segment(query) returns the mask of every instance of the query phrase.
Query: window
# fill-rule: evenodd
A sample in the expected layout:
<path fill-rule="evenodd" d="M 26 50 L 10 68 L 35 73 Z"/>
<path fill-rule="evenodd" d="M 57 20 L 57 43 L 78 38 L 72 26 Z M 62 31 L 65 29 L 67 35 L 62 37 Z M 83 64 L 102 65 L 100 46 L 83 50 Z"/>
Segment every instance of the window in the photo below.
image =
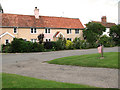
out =
<path fill-rule="evenodd" d="M 45 33 L 50 33 L 50 29 L 45 29 Z"/>
<path fill-rule="evenodd" d="M 35 43 L 37 40 L 38 39 L 31 39 L 31 42 Z"/>
<path fill-rule="evenodd" d="M 71 34 L 71 29 L 67 29 L 67 34 Z"/>
<path fill-rule="evenodd" d="M 79 34 L 79 29 L 75 29 L 75 34 Z"/>
<path fill-rule="evenodd" d="M 17 32 L 17 28 L 14 28 L 14 34 L 18 33 Z"/>
<path fill-rule="evenodd" d="M 68 38 L 66 39 L 72 41 L 72 38 Z"/>
<path fill-rule="evenodd" d="M 50 39 L 46 39 L 46 42 L 50 42 L 52 40 Z"/>
<path fill-rule="evenodd" d="M 22 39 L 25 41 L 27 41 L 27 39 Z"/>
<path fill-rule="evenodd" d="M 6 46 L 9 42 L 9 40 L 7 38 L 5 41 Z"/>
<path fill-rule="evenodd" d="M 31 28 L 31 33 L 33 34 L 37 33 L 37 32 L 36 28 Z"/>

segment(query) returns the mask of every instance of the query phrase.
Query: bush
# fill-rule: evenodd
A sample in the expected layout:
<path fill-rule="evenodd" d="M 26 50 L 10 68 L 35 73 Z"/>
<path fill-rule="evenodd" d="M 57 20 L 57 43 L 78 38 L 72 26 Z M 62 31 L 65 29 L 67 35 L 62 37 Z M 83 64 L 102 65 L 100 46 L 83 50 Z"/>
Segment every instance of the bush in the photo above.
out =
<path fill-rule="evenodd" d="M 44 51 L 44 46 L 42 44 L 34 43 L 33 43 L 29 41 L 24 41 L 23 39 L 19 39 L 15 38 L 11 43 L 9 47 L 10 47 L 11 52 L 16 53 L 30 52 L 39 52 Z M 6 49 L 8 50 L 10 49 Z M 5 51 L 7 52 L 9 51 Z"/>
<path fill-rule="evenodd" d="M 115 46 L 115 42 L 113 41 L 112 37 L 109 37 L 105 35 L 104 34 L 101 38 L 100 36 L 100 39 L 98 43 L 104 45 L 106 47 L 111 47 Z"/>
<path fill-rule="evenodd" d="M 10 45 L 12 44 L 8 44 L 6 45 L 2 44 L 1 47 L 2 52 L 4 53 L 8 53 L 12 52 L 11 49 Z"/>
<path fill-rule="evenodd" d="M 43 52 L 44 50 L 44 48 L 43 44 L 33 43 L 32 50 L 32 52 Z"/>
<path fill-rule="evenodd" d="M 44 42 L 44 48 L 47 49 L 54 49 L 55 47 L 56 42 Z"/>
<path fill-rule="evenodd" d="M 66 47 L 66 39 L 64 38 L 65 39 L 60 38 L 56 41 L 55 46 L 55 50 L 64 50 Z"/>
<path fill-rule="evenodd" d="M 80 40 L 80 38 L 75 38 L 73 41 L 73 47 L 76 49 L 86 49 L 90 48 L 90 44 L 84 40 Z"/>
<path fill-rule="evenodd" d="M 69 40 L 67 40 L 66 45 L 66 49 L 73 49 L 73 43 Z"/>

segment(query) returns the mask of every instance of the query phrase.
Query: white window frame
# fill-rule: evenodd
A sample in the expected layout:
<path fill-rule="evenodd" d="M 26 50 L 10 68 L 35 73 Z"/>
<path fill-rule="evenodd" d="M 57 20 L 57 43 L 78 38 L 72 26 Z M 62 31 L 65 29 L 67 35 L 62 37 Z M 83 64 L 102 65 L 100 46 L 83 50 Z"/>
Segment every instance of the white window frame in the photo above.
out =
<path fill-rule="evenodd" d="M 71 39 L 70 41 L 72 41 L 72 38 L 66 38 L 68 39 L 66 40 Z"/>
<path fill-rule="evenodd" d="M 46 34 L 50 34 L 51 32 L 50 28 L 45 28 L 45 32 Z M 46 30 L 47 30 L 47 31 L 46 32 Z M 48 31 L 49 31 L 49 32 L 48 33 Z"/>
<path fill-rule="evenodd" d="M 32 44 L 33 43 L 37 42 L 37 39 L 31 39 Z"/>
<path fill-rule="evenodd" d="M 8 45 L 6 44 L 10 43 L 9 39 L 8 39 L 5 40 L 5 45 Z M 8 40 L 8 43 L 6 43 L 7 40 Z"/>
<path fill-rule="evenodd" d="M 72 34 L 72 29 L 67 29 L 67 34 Z"/>
<path fill-rule="evenodd" d="M 18 31 L 16 26 L 13 30 L 14 35 L 15 34 L 17 34 L 18 32 Z M 16 29 L 16 33 L 15 33 L 15 29 Z"/>
<path fill-rule="evenodd" d="M 37 29 L 36 28 L 31 28 L 30 30 L 31 35 L 32 34 L 37 34 Z M 31 31 L 33 29 L 33 33 Z M 35 31 L 36 29 L 36 33 Z"/>
<path fill-rule="evenodd" d="M 79 29 L 75 29 L 75 34 L 76 34 L 80 34 L 80 30 Z M 78 30 L 77 33 L 76 32 L 76 30 Z"/>

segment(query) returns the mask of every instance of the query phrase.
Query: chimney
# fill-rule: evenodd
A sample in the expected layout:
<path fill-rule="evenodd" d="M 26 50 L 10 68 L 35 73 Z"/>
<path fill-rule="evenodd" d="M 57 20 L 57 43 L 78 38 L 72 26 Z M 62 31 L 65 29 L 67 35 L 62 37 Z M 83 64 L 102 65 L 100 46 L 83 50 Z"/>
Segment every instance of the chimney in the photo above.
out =
<path fill-rule="evenodd" d="M 101 21 L 101 22 L 106 23 L 107 21 L 107 17 L 106 16 L 102 16 Z"/>
<path fill-rule="evenodd" d="M 34 12 L 35 15 L 35 18 L 38 19 L 39 19 L 39 8 L 38 10 L 36 6 Z"/>

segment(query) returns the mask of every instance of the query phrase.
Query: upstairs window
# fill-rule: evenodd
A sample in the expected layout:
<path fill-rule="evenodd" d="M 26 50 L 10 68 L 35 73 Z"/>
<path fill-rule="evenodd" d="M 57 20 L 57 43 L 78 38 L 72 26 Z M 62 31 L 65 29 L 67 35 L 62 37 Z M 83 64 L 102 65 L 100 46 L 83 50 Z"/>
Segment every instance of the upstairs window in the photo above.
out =
<path fill-rule="evenodd" d="M 17 32 L 17 28 L 14 28 L 14 31 L 13 31 L 15 35 Z"/>
<path fill-rule="evenodd" d="M 71 32 L 72 34 L 71 29 L 67 29 L 67 34 L 71 34 Z"/>
<path fill-rule="evenodd" d="M 34 33 L 38 33 L 37 32 L 36 28 L 31 28 L 31 33 L 36 34 Z"/>
<path fill-rule="evenodd" d="M 75 29 L 75 34 L 79 34 L 79 29 Z"/>
<path fill-rule="evenodd" d="M 50 33 L 50 29 L 45 29 L 45 33 Z"/>

